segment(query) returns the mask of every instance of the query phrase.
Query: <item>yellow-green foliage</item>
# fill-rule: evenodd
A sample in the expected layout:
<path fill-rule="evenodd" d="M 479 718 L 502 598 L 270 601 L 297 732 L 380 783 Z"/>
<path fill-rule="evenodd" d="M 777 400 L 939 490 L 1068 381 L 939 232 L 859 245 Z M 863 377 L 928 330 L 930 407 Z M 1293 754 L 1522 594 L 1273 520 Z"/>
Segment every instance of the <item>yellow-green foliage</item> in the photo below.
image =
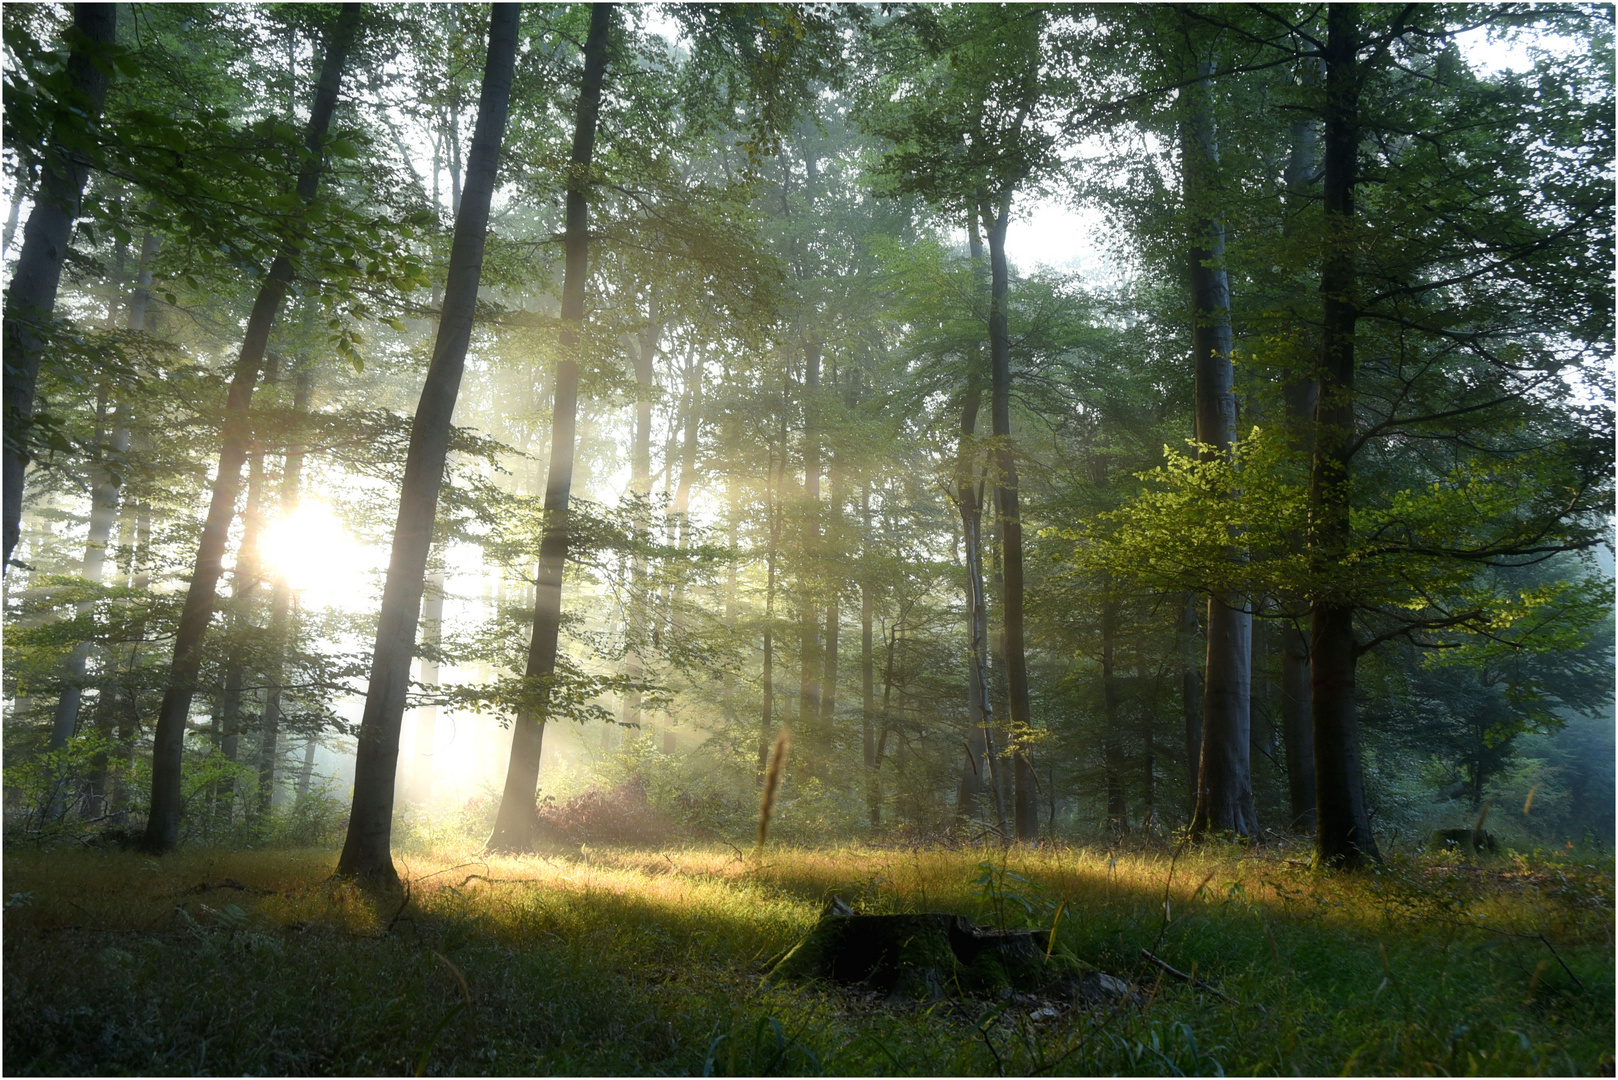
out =
<path fill-rule="evenodd" d="M 446 850 L 400 860 L 409 896 L 371 896 L 332 880 L 333 852 L 188 852 L 159 861 L 123 852 L 11 852 L 5 856 L 5 1056 L 10 1073 L 596 1073 L 1064 1073 L 1594 1073 L 1611 1068 L 1613 1032 L 1612 862 L 1559 856 L 1491 863 L 1414 861 L 1358 878 L 1316 878 L 1285 850 L 1162 851 L 769 849 L 756 859 L 727 848 L 671 851 L 577 850 L 519 858 Z M 1136 983 L 1145 1005 L 1037 1016 L 1041 1001 L 966 1000 L 928 1008 L 886 1008 L 838 989 L 760 985 L 762 966 L 810 927 L 832 893 L 865 911 L 955 910 L 984 922 L 1045 923 L 1061 908 L 1054 948 Z M 1145 948 L 1224 995 L 1172 978 L 1140 955 Z"/>

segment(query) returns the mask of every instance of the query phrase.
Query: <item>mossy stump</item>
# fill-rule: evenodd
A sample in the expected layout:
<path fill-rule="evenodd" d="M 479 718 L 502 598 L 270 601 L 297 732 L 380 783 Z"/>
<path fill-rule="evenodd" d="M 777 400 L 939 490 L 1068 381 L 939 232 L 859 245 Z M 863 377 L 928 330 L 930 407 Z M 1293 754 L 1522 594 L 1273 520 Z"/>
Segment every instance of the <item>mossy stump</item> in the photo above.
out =
<path fill-rule="evenodd" d="M 1074 965 L 1061 955 L 1047 959 L 1044 945 L 1049 939 L 1050 930 L 997 930 L 979 927 L 964 917 L 942 913 L 875 915 L 842 914 L 832 910 L 768 971 L 766 981 L 823 979 L 869 986 L 896 1000 L 936 1001 L 952 993 L 973 994 L 1038 990 L 1072 973 Z"/>

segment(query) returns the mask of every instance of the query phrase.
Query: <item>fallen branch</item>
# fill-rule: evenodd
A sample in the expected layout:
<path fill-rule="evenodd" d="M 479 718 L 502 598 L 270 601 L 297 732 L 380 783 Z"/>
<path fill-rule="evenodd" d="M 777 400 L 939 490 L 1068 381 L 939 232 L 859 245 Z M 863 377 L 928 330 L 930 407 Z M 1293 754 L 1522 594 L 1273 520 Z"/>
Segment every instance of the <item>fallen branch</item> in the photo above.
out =
<path fill-rule="evenodd" d="M 249 886 L 228 878 L 216 883 L 199 883 L 177 894 L 183 896 L 194 895 L 210 891 L 229 889 L 261 895 L 272 895 L 273 891 Z"/>
<path fill-rule="evenodd" d="M 1228 1003 L 1234 1005 L 1241 1006 L 1241 1002 L 1237 1001 L 1216 988 L 1186 972 L 1179 970 L 1147 949 L 1142 948 L 1141 952 L 1144 957 L 1158 966 L 1168 973 L 1182 980 L 1187 981 Z"/>

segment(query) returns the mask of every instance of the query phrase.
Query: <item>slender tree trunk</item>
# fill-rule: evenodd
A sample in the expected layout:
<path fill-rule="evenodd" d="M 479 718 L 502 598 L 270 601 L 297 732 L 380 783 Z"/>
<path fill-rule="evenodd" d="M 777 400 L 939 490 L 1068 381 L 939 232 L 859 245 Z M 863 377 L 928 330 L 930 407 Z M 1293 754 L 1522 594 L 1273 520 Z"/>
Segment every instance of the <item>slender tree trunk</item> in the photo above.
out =
<path fill-rule="evenodd" d="M 1351 236 L 1359 129 L 1358 5 L 1343 3 L 1327 7 L 1323 198 L 1325 211 L 1321 284 L 1323 302 L 1322 353 L 1310 490 L 1310 556 L 1317 578 L 1343 559 L 1351 543 L 1350 504 L 1351 458 L 1355 432 L 1354 403 L 1356 292 L 1357 285 Z M 1317 803 L 1316 864 L 1350 869 L 1380 860 L 1365 805 L 1355 698 L 1356 647 L 1351 600 L 1333 592 L 1318 590 L 1311 600 L 1310 659 Z"/>
<path fill-rule="evenodd" d="M 492 4 L 485 72 L 468 165 L 468 182 L 456 220 L 442 310 L 432 358 L 413 423 L 388 574 L 386 578 L 365 708 L 358 740 L 352 811 L 337 873 L 391 886 L 397 883 L 390 847 L 400 728 L 405 705 L 440 484 L 445 467 L 452 418 L 473 324 L 489 217 L 519 37 L 520 4 Z"/>
<path fill-rule="evenodd" d="M 592 8 L 566 195 L 565 264 L 551 450 L 532 635 L 525 676 L 543 688 L 534 707 L 519 710 L 514 720 L 510 759 L 501 804 L 489 845 L 494 850 L 526 850 L 531 844 L 549 679 L 554 677 L 561 617 L 563 573 L 568 547 L 568 511 L 573 471 L 579 371 L 577 353 L 583 320 L 588 249 L 587 178 L 594 146 L 613 5 L 602 3 Z"/>
<path fill-rule="evenodd" d="M 1121 741 L 1122 736 L 1116 668 L 1118 605 L 1116 600 L 1109 597 L 1103 603 L 1100 628 L 1102 649 L 1101 658 L 1104 720 L 1103 753 L 1106 788 L 1108 829 L 1115 835 L 1126 833 L 1129 828 L 1124 777 L 1125 760 Z"/>
<path fill-rule="evenodd" d="M 134 745 L 141 729 L 138 703 L 141 678 L 140 653 L 147 625 L 143 609 L 130 627 L 131 644 L 127 664 L 127 681 L 119 689 L 115 710 L 115 750 L 122 765 L 121 775 L 126 775 L 134 755 Z M 149 557 L 152 529 L 150 505 L 142 500 L 135 504 L 134 542 L 131 546 L 127 585 L 137 595 L 145 593 L 150 583 Z M 127 787 L 121 779 L 109 788 L 108 809 L 114 823 L 121 826 L 127 823 L 129 796 Z"/>
<path fill-rule="evenodd" d="M 833 575 L 828 596 L 825 619 L 824 665 L 821 689 L 820 720 L 830 746 L 835 738 L 836 701 L 839 663 L 840 605 L 841 585 Z M 831 536 L 841 536 L 844 492 L 841 455 L 827 448 L 826 455 L 829 492 L 829 510 Z M 834 361 L 830 369 L 831 388 L 835 397 L 838 386 L 838 370 Z"/>
<path fill-rule="evenodd" d="M 1286 617 L 1280 621 L 1282 734 L 1284 739 L 1290 801 L 1289 830 L 1313 834 L 1316 826 L 1316 803 L 1313 724 L 1310 704 L 1309 633 L 1306 624 L 1307 604 L 1300 596 L 1283 597 Z M 1296 222 L 1316 185 L 1317 153 L 1316 118 L 1300 114 L 1291 123 L 1291 149 L 1286 175 L 1287 202 L 1283 233 L 1289 237 L 1296 231 Z M 1307 372 L 1289 372 L 1283 384 L 1285 430 L 1290 444 L 1307 459 L 1313 456 L 1313 417 L 1317 404 L 1319 386 L 1312 364 Z M 1308 85 L 1319 85 L 1318 72 L 1311 68 L 1305 70 Z M 1303 552 L 1303 537 L 1295 541 L 1295 551 Z"/>
<path fill-rule="evenodd" d="M 258 812 L 261 817 L 272 808 L 279 752 L 279 732 L 285 686 L 285 655 L 294 633 L 295 597 L 285 574 L 278 572 L 272 590 L 269 642 L 272 650 L 268 673 L 266 700 L 260 726 Z M 301 471 L 304 455 L 302 444 L 294 440 L 288 445 L 284 458 L 279 510 L 280 520 L 289 522 L 296 512 L 300 496 Z M 295 377 L 293 414 L 299 421 L 307 414 L 311 405 L 314 371 L 312 364 L 306 360 L 299 365 Z"/>
<path fill-rule="evenodd" d="M 307 797 L 310 790 L 318 743 L 316 738 L 312 735 L 305 741 L 302 761 L 295 788 L 297 798 L 301 800 Z"/>
<path fill-rule="evenodd" d="M 819 530 L 818 521 L 821 472 L 818 425 L 818 403 L 822 351 L 820 341 L 809 339 L 804 342 L 805 369 L 804 392 L 804 562 L 811 565 L 819 554 Z M 813 576 L 807 564 L 800 583 L 800 651 L 801 671 L 799 701 L 799 719 L 800 735 L 807 738 L 817 752 L 825 752 L 818 737 L 820 653 Z"/>
<path fill-rule="evenodd" d="M 227 401 L 221 452 L 210 503 L 178 627 L 168 683 L 154 733 L 151 811 L 142 845 L 150 852 L 165 852 L 175 847 L 179 832 L 181 764 L 186 724 L 202 661 L 202 646 L 214 605 L 225 547 L 251 435 L 250 405 L 271 330 L 293 275 L 296 250 L 289 242 L 275 259 L 255 301 L 234 370 Z M 304 142 L 311 153 L 297 180 L 296 194 L 306 204 L 316 195 L 323 162 L 322 148 L 335 110 L 343 69 L 361 19 L 360 5 L 345 5 L 331 31 Z"/>
<path fill-rule="evenodd" d="M 108 86 L 110 66 L 102 55 L 116 39 L 116 4 L 74 4 L 73 31 L 67 68 L 73 114 L 62 116 L 63 130 L 53 132 L 51 150 L 43 163 L 35 203 L 24 230 L 23 246 L 5 298 L 3 324 L 4 369 L 0 384 L 3 389 L 3 496 L 0 501 L 3 518 L 3 569 L 8 567 L 19 535 L 25 472 L 30 456 L 28 448 L 38 373 L 55 307 L 62 268 L 80 206 L 89 166 L 71 147 L 93 140 Z"/>
<path fill-rule="evenodd" d="M 420 672 L 421 682 L 430 687 L 437 688 L 440 680 L 440 667 L 435 654 L 442 644 L 442 626 L 444 605 L 445 573 L 440 569 L 429 576 L 424 591 L 421 619 L 422 640 L 430 653 L 421 659 Z M 415 760 L 411 775 L 411 799 L 418 804 L 426 804 L 432 796 L 435 767 L 437 706 L 429 703 L 416 709 L 415 746 Z"/>
<path fill-rule="evenodd" d="M 673 512 L 677 533 L 677 549 L 683 552 L 691 542 L 689 511 L 691 493 L 697 469 L 701 417 L 704 395 L 702 358 L 692 352 L 687 367 L 687 407 L 680 459 L 680 476 L 675 489 Z M 670 633 L 682 634 L 685 628 L 684 605 L 684 584 L 676 582 L 670 589 Z M 671 722 L 663 727 L 662 749 L 665 754 L 673 753 L 677 747 L 677 738 Z"/>
<path fill-rule="evenodd" d="M 99 455 L 103 455 L 91 472 L 94 477 L 88 539 L 81 576 L 95 586 L 102 582 L 107 548 L 119 507 L 120 473 L 103 458 L 109 449 L 115 460 L 127 453 L 130 441 L 127 406 L 114 406 L 111 436 L 104 448 L 99 433 L 96 442 Z M 66 673 L 66 684 L 55 715 L 50 749 L 64 747 L 75 731 L 82 697 L 82 687 L 92 643 L 86 641 L 78 644 L 71 655 Z M 152 265 L 161 244 L 158 234 L 148 231 L 144 236 L 137 266 L 135 286 L 128 298 L 125 326 L 130 332 L 144 332 L 147 299 L 153 275 Z M 121 293 L 123 260 L 120 247 L 120 271 L 114 287 L 116 293 Z M 77 613 L 82 616 L 89 613 L 94 605 L 87 602 L 78 606 Z M 109 305 L 109 322 L 114 318 L 113 305 Z"/>
<path fill-rule="evenodd" d="M 1183 722 L 1188 804 L 1193 815 L 1196 807 L 1201 756 L 1202 729 L 1201 710 L 1203 695 L 1196 645 L 1199 622 L 1197 615 L 1197 599 L 1196 594 L 1186 593 L 1178 634 L 1182 718 Z"/>
<path fill-rule="evenodd" d="M 118 510 L 118 473 L 104 460 L 100 460 L 93 469 L 95 481 L 91 494 L 91 510 L 86 548 L 80 576 L 91 585 L 99 586 L 102 581 L 106 551 Z M 83 685 L 92 642 L 87 640 L 76 644 L 64 671 L 64 689 L 57 703 L 49 749 L 54 751 L 65 747 L 75 732 L 81 703 Z M 112 421 L 114 430 L 104 449 L 120 457 L 127 451 L 130 435 L 121 406 L 114 414 Z M 94 609 L 94 601 L 84 601 L 75 606 L 78 617 L 89 615 Z"/>
<path fill-rule="evenodd" d="M 1237 405 L 1233 389 L 1232 342 L 1229 287 L 1224 262 L 1224 225 L 1215 212 L 1218 143 L 1211 102 L 1212 62 L 1198 63 L 1199 81 L 1181 92 L 1185 106 L 1180 129 L 1186 206 L 1194 221 L 1188 267 L 1192 298 L 1192 342 L 1196 384 L 1197 437 L 1207 458 L 1228 458 L 1236 439 Z M 1221 832 L 1256 840 L 1259 836 L 1252 793 L 1250 746 L 1251 715 L 1252 614 L 1245 601 L 1232 595 L 1209 596 L 1201 761 L 1197 804 L 1192 823 L 1193 838 Z"/>
<path fill-rule="evenodd" d="M 1026 662 L 1023 617 L 1024 575 L 1017 470 L 1010 428 L 1010 341 L 1006 309 L 1010 275 L 1004 246 L 1011 200 L 1009 191 L 995 208 L 985 202 L 980 211 L 989 243 L 991 274 L 989 327 L 992 398 L 991 414 L 997 461 L 997 496 L 1001 534 L 1004 583 L 1003 600 L 1003 629 L 1009 712 L 1013 738 L 1032 730 Z M 1032 764 L 1027 749 L 1013 742 L 1014 821 L 1017 840 L 1032 840 L 1038 835 L 1038 806 Z"/>
<path fill-rule="evenodd" d="M 1141 822 L 1143 833 L 1155 830 L 1157 823 L 1155 808 L 1155 745 L 1154 732 L 1155 710 L 1149 706 L 1147 696 L 1147 672 L 1144 657 L 1137 651 L 1136 659 L 1137 699 L 1139 703 L 1139 719 L 1142 747 L 1142 797 L 1143 805 Z"/>
<path fill-rule="evenodd" d="M 956 812 L 963 817 L 975 816 L 993 766 L 988 757 L 992 743 L 988 728 L 992 720 L 988 678 L 988 614 L 982 568 L 982 519 L 984 486 L 976 471 L 976 424 L 981 405 L 983 377 L 980 350 L 974 349 L 968 357 L 956 461 L 956 502 L 961 518 L 964 558 L 967 631 L 968 731 Z M 976 213 L 968 216 L 969 251 L 975 273 L 982 268 L 985 257 Z M 998 824 L 1004 836 L 1003 811 Z"/>
<path fill-rule="evenodd" d="M 262 448 L 254 446 L 249 459 L 248 494 L 244 514 L 243 538 L 238 550 L 230 600 L 230 658 L 227 665 L 223 700 L 219 716 L 220 747 L 224 757 L 231 762 L 237 761 L 243 699 L 246 686 L 248 639 L 252 633 L 251 612 L 254 597 L 262 581 L 262 571 L 258 557 L 266 482 Z"/>
<path fill-rule="evenodd" d="M 635 498 L 634 524 L 637 539 L 642 545 L 651 543 L 651 528 L 648 501 L 650 493 L 650 449 L 653 397 L 656 388 L 655 361 L 661 329 L 661 318 L 656 290 L 649 290 L 647 324 L 633 342 L 632 356 L 637 386 L 635 421 L 631 459 L 631 490 Z M 630 645 L 625 656 L 625 674 L 636 680 L 645 670 L 640 644 L 647 632 L 645 612 L 648 602 L 648 562 L 644 550 L 637 549 L 632 558 L 631 581 L 631 605 L 628 617 Z M 625 695 L 622 705 L 622 724 L 638 728 L 641 721 L 641 698 L 639 692 L 631 691 Z"/>
<path fill-rule="evenodd" d="M 875 594 L 869 566 L 862 566 L 860 578 L 861 608 L 861 670 L 862 762 L 866 771 L 868 812 L 875 813 L 874 787 L 876 716 L 875 710 L 873 633 Z M 869 555 L 871 546 L 871 485 L 868 477 L 863 483 L 861 497 L 861 514 L 862 522 L 861 545 L 862 554 Z M 879 822 L 872 820 L 873 827 Z"/>

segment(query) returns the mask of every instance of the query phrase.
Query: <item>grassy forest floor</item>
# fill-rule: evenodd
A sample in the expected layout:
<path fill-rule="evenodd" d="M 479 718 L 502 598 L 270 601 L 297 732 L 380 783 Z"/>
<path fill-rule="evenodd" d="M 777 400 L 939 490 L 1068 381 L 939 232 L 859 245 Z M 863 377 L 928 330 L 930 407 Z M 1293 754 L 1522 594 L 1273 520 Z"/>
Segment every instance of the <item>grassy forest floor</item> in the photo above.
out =
<path fill-rule="evenodd" d="M 373 898 L 331 880 L 335 851 L 187 851 L 158 861 L 128 852 L 8 849 L 4 857 L 4 1062 L 7 1075 L 48 1074 L 1109 1074 L 1612 1074 L 1614 1038 L 1613 860 L 1565 853 L 1473 862 L 1403 860 L 1374 875 L 1317 877 L 1303 865 L 1304 852 L 1271 846 L 1255 852 L 1055 850 L 774 849 L 757 861 L 728 847 L 661 851 L 580 849 L 523 858 L 486 858 L 469 849 L 401 858 L 409 897 Z M 1130 981 L 1139 1001 L 1091 1007 L 1030 996 L 891 1005 L 851 987 L 762 985 L 763 964 L 806 932 L 833 894 L 865 912 L 956 911 L 986 923 L 1049 925 L 1060 907 L 1057 941 L 1083 962 Z M 1197 982 L 1176 978 L 1142 956 L 1146 948 Z"/>

